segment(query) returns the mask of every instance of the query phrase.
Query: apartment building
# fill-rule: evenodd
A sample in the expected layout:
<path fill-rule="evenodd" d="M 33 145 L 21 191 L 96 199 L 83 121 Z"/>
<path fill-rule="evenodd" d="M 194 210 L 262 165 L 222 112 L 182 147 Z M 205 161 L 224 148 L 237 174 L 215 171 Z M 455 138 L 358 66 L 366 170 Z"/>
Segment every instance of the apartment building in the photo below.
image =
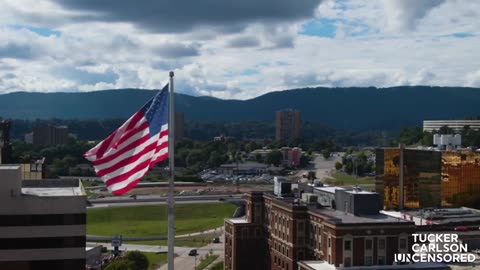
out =
<path fill-rule="evenodd" d="M 302 137 L 302 121 L 301 112 L 296 110 L 285 110 L 281 111 L 276 111 L 276 140 L 289 143 L 293 141 Z"/>
<path fill-rule="evenodd" d="M 480 120 L 424 120 L 423 123 L 423 131 L 427 131 L 430 132 L 434 131 L 438 131 L 441 127 L 446 126 L 452 129 L 457 132 L 461 132 L 462 130 L 465 126 L 469 126 L 471 129 L 478 130 L 480 129 Z"/>
<path fill-rule="evenodd" d="M 68 126 L 57 126 L 50 124 L 41 124 L 43 125 L 36 126 L 31 133 L 25 134 L 25 141 L 28 143 L 32 143 L 36 145 L 53 145 L 66 144 L 68 140 Z"/>

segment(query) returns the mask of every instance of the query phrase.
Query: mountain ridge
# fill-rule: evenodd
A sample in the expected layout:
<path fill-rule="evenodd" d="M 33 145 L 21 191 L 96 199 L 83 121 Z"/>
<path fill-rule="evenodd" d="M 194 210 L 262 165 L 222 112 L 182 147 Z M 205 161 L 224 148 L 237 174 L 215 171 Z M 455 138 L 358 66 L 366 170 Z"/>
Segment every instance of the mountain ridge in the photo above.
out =
<path fill-rule="evenodd" d="M 314 87 L 274 91 L 246 100 L 222 99 L 207 96 L 197 97 L 179 93 L 175 95 L 176 110 L 184 112 L 186 121 L 274 121 L 275 111 L 289 108 L 301 110 L 304 121 L 319 122 L 335 128 L 350 129 L 397 129 L 407 126 L 420 126 L 422 120 L 433 119 L 460 119 L 480 115 L 480 89 L 467 87 L 400 86 L 387 88 L 365 87 L 336 88 Z M 128 118 L 155 94 L 155 90 L 126 88 L 128 89 L 113 89 L 85 92 L 68 92 L 44 93 L 20 91 L 0 95 L 0 117 L 15 119 L 48 119 L 52 118 L 69 119 L 93 119 Z"/>

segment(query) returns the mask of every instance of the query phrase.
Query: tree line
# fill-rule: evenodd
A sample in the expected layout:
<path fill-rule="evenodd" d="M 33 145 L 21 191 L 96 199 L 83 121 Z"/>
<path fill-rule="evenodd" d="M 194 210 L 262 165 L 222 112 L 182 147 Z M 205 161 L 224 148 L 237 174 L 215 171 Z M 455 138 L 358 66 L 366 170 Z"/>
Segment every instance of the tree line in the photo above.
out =
<path fill-rule="evenodd" d="M 401 131 L 399 137 L 398 142 L 408 145 L 416 145 L 433 146 L 433 134 L 460 134 L 462 137 L 462 146 L 467 147 L 480 148 L 480 130 L 475 130 L 467 126 L 463 127 L 463 128 L 460 132 L 456 132 L 451 128 L 447 126 L 443 126 L 438 130 L 432 132 L 424 131 L 421 127 L 410 128 L 406 128 Z"/>

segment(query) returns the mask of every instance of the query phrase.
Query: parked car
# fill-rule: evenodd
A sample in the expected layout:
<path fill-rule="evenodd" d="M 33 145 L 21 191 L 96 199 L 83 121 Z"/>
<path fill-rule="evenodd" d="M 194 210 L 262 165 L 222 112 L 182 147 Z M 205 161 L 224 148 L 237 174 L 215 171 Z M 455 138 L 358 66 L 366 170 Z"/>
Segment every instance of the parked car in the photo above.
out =
<path fill-rule="evenodd" d="M 220 243 L 220 238 L 219 237 L 215 237 L 215 239 L 214 237 L 212 242 L 215 243 Z"/>
<path fill-rule="evenodd" d="M 188 255 L 191 256 L 197 256 L 198 254 L 197 249 L 193 249 L 189 251 Z"/>

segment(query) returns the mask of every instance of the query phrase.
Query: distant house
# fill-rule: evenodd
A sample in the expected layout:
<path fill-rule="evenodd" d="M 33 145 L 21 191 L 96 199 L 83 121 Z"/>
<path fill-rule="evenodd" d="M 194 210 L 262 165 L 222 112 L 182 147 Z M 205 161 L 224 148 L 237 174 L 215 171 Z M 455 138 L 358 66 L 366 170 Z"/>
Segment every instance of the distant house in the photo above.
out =
<path fill-rule="evenodd" d="M 86 163 L 80 163 L 82 164 L 78 164 L 73 167 L 69 168 L 69 171 L 70 175 L 86 175 L 91 174 L 95 175 L 94 169 L 90 164 Z"/>
<path fill-rule="evenodd" d="M 282 160 L 282 165 L 289 167 L 296 167 L 300 165 L 300 162 L 302 154 L 302 149 L 301 149 L 297 147 L 292 148 L 288 147 L 283 147 L 279 150 L 282 154 L 283 159 Z"/>
<path fill-rule="evenodd" d="M 230 136 L 220 135 L 221 136 L 217 136 L 212 139 L 215 141 L 227 142 L 235 140 L 235 137 Z"/>
<path fill-rule="evenodd" d="M 249 159 L 247 160 L 252 160 L 252 161 L 256 160 L 258 154 L 264 160 L 269 153 L 273 151 L 270 149 L 258 149 L 249 153 L 247 158 Z"/>
<path fill-rule="evenodd" d="M 266 164 L 255 162 L 246 162 L 244 163 L 238 163 L 238 166 L 236 163 L 230 164 L 224 164 L 220 166 L 217 170 L 218 174 L 231 175 L 253 175 L 272 174 L 276 175 L 276 174 L 280 173 L 283 168 L 271 166 Z"/>
<path fill-rule="evenodd" d="M 283 148 L 277 150 L 282 153 L 282 159 L 281 163 L 283 166 L 290 167 L 296 167 L 300 165 L 300 162 L 302 154 L 302 149 L 297 147 L 292 148 L 288 147 L 281 147 Z M 272 152 L 274 150 L 268 149 L 258 149 L 253 151 L 248 154 L 248 160 L 254 161 L 257 160 L 257 156 L 260 155 L 261 159 L 264 161 L 268 154 Z"/>

